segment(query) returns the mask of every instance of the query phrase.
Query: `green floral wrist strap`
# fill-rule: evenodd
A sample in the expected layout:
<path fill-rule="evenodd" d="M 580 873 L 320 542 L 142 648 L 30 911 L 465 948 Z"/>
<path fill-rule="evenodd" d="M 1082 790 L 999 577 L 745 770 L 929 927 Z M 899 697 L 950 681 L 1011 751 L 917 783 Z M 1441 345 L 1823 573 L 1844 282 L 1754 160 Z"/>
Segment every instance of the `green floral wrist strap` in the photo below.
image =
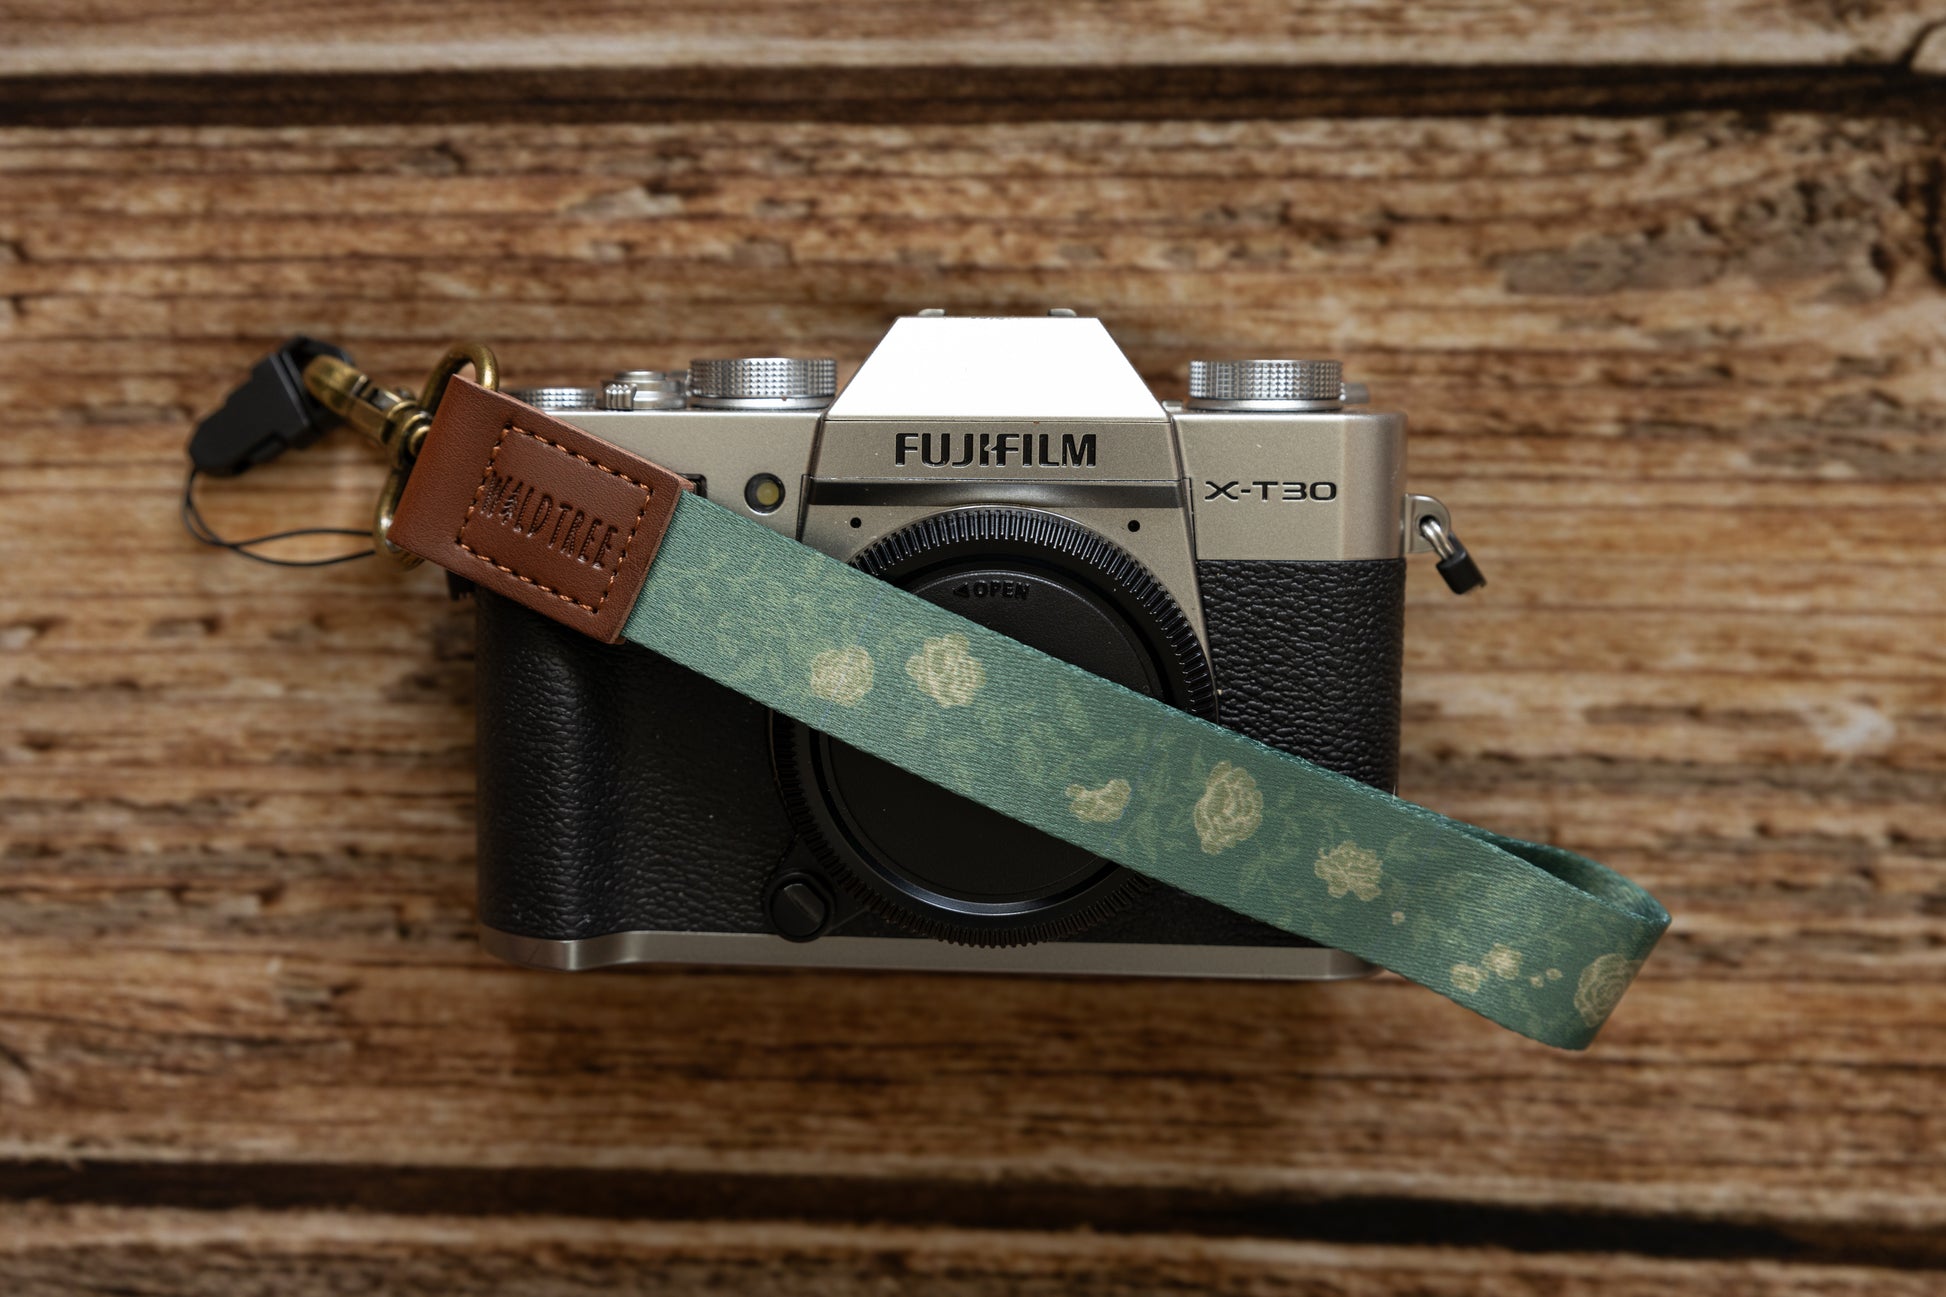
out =
<path fill-rule="evenodd" d="M 1457 822 L 1119 686 L 982 627 L 704 500 L 684 495 L 622 635 L 863 751 L 1166 884 L 1389 968 L 1531 1038 L 1570 1049 L 1587 1046 L 1670 921 L 1648 892 L 1600 865 L 1563 850 L 1512 840 Z"/>
<path fill-rule="evenodd" d="M 1567 1049 L 1587 1046 L 1671 921 L 1660 903 L 1628 879 L 1566 850 L 1509 839 L 1457 822 L 1119 686 L 987 629 L 684 490 L 675 475 L 507 398 L 455 379 L 390 530 L 399 545 L 589 633 L 632 641 L 865 752 L 1155 880 L 1388 968 L 1528 1037 Z M 567 548 L 558 539 L 571 510 Z"/>

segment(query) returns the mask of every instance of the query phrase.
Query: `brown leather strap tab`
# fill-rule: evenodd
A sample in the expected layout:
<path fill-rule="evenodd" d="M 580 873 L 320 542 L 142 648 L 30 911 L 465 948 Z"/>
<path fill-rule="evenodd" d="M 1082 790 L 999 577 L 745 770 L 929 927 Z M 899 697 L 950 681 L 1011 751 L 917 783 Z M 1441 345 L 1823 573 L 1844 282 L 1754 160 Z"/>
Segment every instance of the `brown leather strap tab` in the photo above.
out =
<path fill-rule="evenodd" d="M 495 391 L 456 377 L 447 386 L 388 533 L 393 543 L 480 585 L 606 642 L 616 643 L 688 480 Z"/>

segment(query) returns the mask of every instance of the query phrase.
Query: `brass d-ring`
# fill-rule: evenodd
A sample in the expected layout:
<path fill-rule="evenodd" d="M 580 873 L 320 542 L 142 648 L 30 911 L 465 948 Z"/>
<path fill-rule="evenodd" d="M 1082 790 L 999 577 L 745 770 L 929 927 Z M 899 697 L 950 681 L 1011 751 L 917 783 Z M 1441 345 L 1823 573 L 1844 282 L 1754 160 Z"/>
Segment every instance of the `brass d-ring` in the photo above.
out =
<path fill-rule="evenodd" d="M 383 486 L 374 509 L 373 536 L 378 549 L 402 568 L 415 567 L 421 560 L 391 542 L 389 532 L 409 476 L 448 383 L 461 369 L 471 365 L 481 386 L 497 391 L 499 380 L 497 358 L 489 346 L 475 339 L 455 343 L 440 359 L 424 385 L 417 409 L 402 412 L 406 423 L 399 430 L 393 446 L 393 466 Z"/>
<path fill-rule="evenodd" d="M 469 364 L 475 369 L 475 381 L 489 390 L 498 390 L 499 378 L 497 359 L 491 348 L 479 340 L 465 340 L 453 345 L 438 362 L 425 384 L 419 404 L 430 414 L 436 411 L 448 381 Z"/>
<path fill-rule="evenodd" d="M 389 532 L 403 495 L 407 474 L 403 469 L 394 468 L 389 473 L 383 485 L 374 509 L 373 522 L 373 538 L 380 552 L 393 561 L 401 570 L 410 570 L 422 561 L 420 557 L 402 549 L 389 539 Z"/>

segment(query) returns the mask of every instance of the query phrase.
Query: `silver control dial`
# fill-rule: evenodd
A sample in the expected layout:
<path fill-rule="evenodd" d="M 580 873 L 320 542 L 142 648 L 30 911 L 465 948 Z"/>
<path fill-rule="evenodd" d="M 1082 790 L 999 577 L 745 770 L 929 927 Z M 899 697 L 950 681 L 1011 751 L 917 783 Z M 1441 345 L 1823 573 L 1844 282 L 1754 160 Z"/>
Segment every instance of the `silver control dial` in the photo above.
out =
<path fill-rule="evenodd" d="M 1346 395 L 1341 362 L 1333 360 L 1248 359 L 1223 361 L 1191 361 L 1187 409 L 1249 411 L 1296 411 L 1337 409 L 1344 404 Z"/>
<path fill-rule="evenodd" d="M 745 409 L 780 409 L 813 408 L 829 404 L 836 392 L 836 360 L 769 357 L 765 358 L 702 359 L 692 361 L 689 376 L 689 392 L 692 404 L 706 408 Z"/>
<path fill-rule="evenodd" d="M 600 403 L 601 392 L 599 388 L 584 387 L 550 386 L 508 389 L 506 394 L 541 411 L 554 412 L 597 408 Z"/>

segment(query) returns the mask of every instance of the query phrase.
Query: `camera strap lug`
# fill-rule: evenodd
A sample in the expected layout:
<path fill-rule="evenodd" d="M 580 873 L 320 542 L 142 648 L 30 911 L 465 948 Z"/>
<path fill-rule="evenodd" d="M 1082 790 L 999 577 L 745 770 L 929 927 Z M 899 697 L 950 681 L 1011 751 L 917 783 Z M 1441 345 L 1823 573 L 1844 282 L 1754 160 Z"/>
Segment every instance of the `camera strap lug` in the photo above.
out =
<path fill-rule="evenodd" d="M 1419 528 L 1439 557 L 1437 569 L 1453 593 L 1462 595 L 1486 584 L 1485 578 L 1456 534 L 1449 531 L 1435 518 L 1429 516 L 1420 520 Z"/>
<path fill-rule="evenodd" d="M 1486 584 L 1485 578 L 1452 527 L 1449 509 L 1435 497 L 1419 494 L 1407 494 L 1401 516 L 1406 554 L 1432 552 L 1438 556 L 1437 570 L 1453 593 L 1463 595 Z"/>

